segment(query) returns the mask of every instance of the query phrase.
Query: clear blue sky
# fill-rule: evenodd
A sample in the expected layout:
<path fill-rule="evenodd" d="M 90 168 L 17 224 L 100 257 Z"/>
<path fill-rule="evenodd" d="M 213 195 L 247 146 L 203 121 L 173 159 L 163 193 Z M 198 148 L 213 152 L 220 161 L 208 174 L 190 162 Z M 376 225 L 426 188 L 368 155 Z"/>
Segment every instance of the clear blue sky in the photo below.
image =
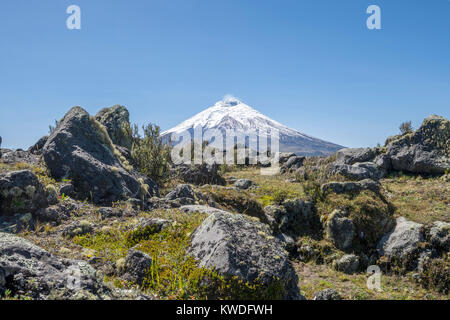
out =
<path fill-rule="evenodd" d="M 61 118 L 71 106 L 79 105 L 94 114 L 102 107 L 123 104 L 129 108 L 132 122 L 154 122 L 167 129 L 208 107 L 227 94 L 233 94 L 273 119 L 311 135 L 350 147 L 373 146 L 395 132 L 402 121 L 411 120 L 416 128 L 431 113 L 450 116 L 450 0 L 376 0 L 314 1 L 288 0 L 164 0 L 158 1 L 126 0 L 2 0 L 0 8 L 0 134 L 3 138 L 3 147 L 26 148 L 48 132 L 48 125 Z M 366 28 L 366 8 L 372 4 L 381 6 L 382 30 L 371 31 Z M 66 8 L 72 4 L 80 5 L 82 13 L 82 30 L 66 29 Z"/>

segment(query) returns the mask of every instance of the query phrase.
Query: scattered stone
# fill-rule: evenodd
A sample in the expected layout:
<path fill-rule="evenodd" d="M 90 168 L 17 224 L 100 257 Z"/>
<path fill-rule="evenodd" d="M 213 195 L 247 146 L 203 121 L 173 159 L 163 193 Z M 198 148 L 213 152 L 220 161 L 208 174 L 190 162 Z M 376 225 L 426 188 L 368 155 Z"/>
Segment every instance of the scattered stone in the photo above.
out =
<path fill-rule="evenodd" d="M 152 265 L 152 260 L 150 256 L 143 252 L 132 248 L 128 252 L 125 260 L 125 264 L 124 268 L 125 272 L 123 278 L 128 281 L 141 285 L 144 280 L 148 275 Z"/>
<path fill-rule="evenodd" d="M 101 215 L 101 219 L 103 220 L 114 217 L 122 217 L 123 213 L 122 210 L 120 210 L 116 208 L 107 207 L 103 207 L 98 209 L 98 213 Z"/>
<path fill-rule="evenodd" d="M 215 213 L 226 213 L 226 211 L 209 206 L 201 205 L 185 205 L 180 207 L 180 211 L 186 213 L 192 213 L 196 212 L 208 214 L 209 215 Z"/>
<path fill-rule="evenodd" d="M 59 187 L 58 193 L 61 197 L 62 195 L 66 196 L 72 196 L 74 191 L 74 186 L 70 183 L 65 183 Z"/>
<path fill-rule="evenodd" d="M 241 189 L 245 190 L 250 188 L 250 187 L 254 185 L 254 182 L 252 180 L 246 179 L 239 179 L 234 183 L 234 187 L 238 188 L 236 189 Z"/>
<path fill-rule="evenodd" d="M 91 233 L 95 230 L 94 229 L 91 223 L 85 220 L 80 220 L 82 221 L 77 221 L 73 222 L 64 228 L 63 233 L 62 231 L 63 236 L 71 238 L 78 236 L 87 234 Z"/>
<path fill-rule="evenodd" d="M 314 296 L 313 300 L 341 300 L 341 297 L 337 291 L 331 288 L 329 288 L 315 293 Z"/>

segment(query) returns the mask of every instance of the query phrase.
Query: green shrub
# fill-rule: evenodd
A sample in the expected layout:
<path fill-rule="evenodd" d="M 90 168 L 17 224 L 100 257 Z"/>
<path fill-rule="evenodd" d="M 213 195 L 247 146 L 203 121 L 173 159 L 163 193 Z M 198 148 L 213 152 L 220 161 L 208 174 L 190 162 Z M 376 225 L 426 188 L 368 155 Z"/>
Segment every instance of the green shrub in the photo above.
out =
<path fill-rule="evenodd" d="M 169 176 L 170 156 L 170 146 L 164 145 L 160 136 L 160 127 L 150 124 L 143 127 L 144 134 L 143 138 L 139 135 L 137 125 L 134 126 L 133 143 L 131 153 L 133 161 L 142 173 L 146 175 L 156 182 L 160 184 Z"/>
<path fill-rule="evenodd" d="M 412 121 L 407 121 L 402 123 L 399 128 L 402 135 L 407 134 L 413 132 L 413 128 L 411 122 Z"/>

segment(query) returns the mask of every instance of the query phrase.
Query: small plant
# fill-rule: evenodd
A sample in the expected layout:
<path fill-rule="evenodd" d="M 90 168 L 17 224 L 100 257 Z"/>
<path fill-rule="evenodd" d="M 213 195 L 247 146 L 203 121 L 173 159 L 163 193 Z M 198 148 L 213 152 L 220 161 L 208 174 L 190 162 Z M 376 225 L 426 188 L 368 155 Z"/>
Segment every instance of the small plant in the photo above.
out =
<path fill-rule="evenodd" d="M 411 122 L 412 121 L 407 121 L 402 123 L 399 128 L 402 135 L 404 135 L 413 132 L 413 128 Z"/>
<path fill-rule="evenodd" d="M 286 191 L 283 190 L 279 190 L 275 192 L 273 196 L 273 202 L 276 204 L 281 205 L 286 199 L 288 195 Z"/>

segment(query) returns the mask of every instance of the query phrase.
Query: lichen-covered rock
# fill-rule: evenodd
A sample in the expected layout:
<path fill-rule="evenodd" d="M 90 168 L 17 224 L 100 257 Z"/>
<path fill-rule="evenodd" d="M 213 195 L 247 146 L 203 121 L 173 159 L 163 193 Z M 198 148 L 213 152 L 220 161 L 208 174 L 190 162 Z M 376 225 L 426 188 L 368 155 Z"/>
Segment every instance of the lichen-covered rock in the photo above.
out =
<path fill-rule="evenodd" d="M 128 251 L 125 261 L 125 273 L 123 277 L 125 280 L 141 285 L 144 280 L 149 274 L 152 264 L 152 260 L 150 256 L 143 252 L 133 248 Z"/>
<path fill-rule="evenodd" d="M 319 217 L 313 203 L 311 201 L 307 201 L 300 199 L 287 199 L 280 206 L 272 205 L 264 208 L 265 215 L 275 233 L 285 233 L 292 236 L 296 236 L 307 235 L 314 236 L 320 233 L 321 226 Z"/>
<path fill-rule="evenodd" d="M 394 229 L 383 237 L 380 241 L 377 247 L 380 256 L 385 256 L 390 261 L 409 269 L 416 266 L 416 260 L 419 250 L 419 244 L 424 241 L 423 230 L 423 225 L 415 222 L 409 221 L 402 217 L 396 219 L 396 225 Z"/>
<path fill-rule="evenodd" d="M 112 289 L 103 283 L 95 270 L 84 261 L 79 261 L 62 259 L 50 254 L 46 251 L 22 238 L 10 234 L 0 233 L 0 293 L 9 290 L 11 295 L 16 296 L 30 297 L 34 299 L 103 299 L 120 298 Z"/>
<path fill-rule="evenodd" d="M 118 105 L 108 108 L 104 108 L 99 111 L 95 117 L 97 121 L 104 125 L 113 143 L 120 146 L 130 149 L 132 145 L 132 139 L 130 127 L 129 117 L 129 113 L 126 107 Z"/>
<path fill-rule="evenodd" d="M 289 157 L 287 161 L 281 166 L 280 171 L 282 173 L 288 172 L 292 172 L 297 170 L 302 166 L 305 159 L 305 157 L 301 156 L 291 156 L 293 157 Z"/>
<path fill-rule="evenodd" d="M 48 139 L 43 149 L 43 157 L 52 177 L 58 180 L 65 178 L 71 179 L 78 195 L 82 199 L 88 199 L 98 204 L 109 204 L 113 202 L 130 198 L 136 198 L 140 199 L 159 193 L 156 184 L 149 179 L 125 167 L 115 153 L 114 147 L 104 126 L 97 121 L 80 107 L 74 107 L 64 117 Z"/>
<path fill-rule="evenodd" d="M 280 152 L 278 156 L 279 160 L 279 164 L 281 165 L 285 163 L 292 157 L 296 156 L 295 153 L 291 152 Z"/>
<path fill-rule="evenodd" d="M 334 210 L 331 214 L 327 221 L 325 230 L 327 238 L 339 249 L 346 250 L 350 248 L 353 240 L 355 236 L 355 227 L 352 219 L 348 218 L 348 213 L 342 210 Z"/>
<path fill-rule="evenodd" d="M 16 213 L 33 213 L 39 209 L 47 206 L 47 202 L 43 186 L 39 181 L 35 174 L 28 170 L 24 170 L 20 171 L 16 171 L 0 174 L 0 215 L 12 215 Z"/>
<path fill-rule="evenodd" d="M 402 171 L 417 173 L 442 174 L 450 169 L 450 120 L 437 116 L 430 116 L 424 120 L 421 126 L 417 131 L 403 135 L 391 140 L 387 146 L 387 152 L 391 159 L 393 170 Z"/>
<path fill-rule="evenodd" d="M 328 166 L 327 170 L 330 175 L 340 175 L 349 179 L 355 180 L 374 179 L 379 179 L 382 175 L 378 168 L 375 164 L 371 163 L 357 163 L 353 165 L 341 164 L 332 164 Z"/>
<path fill-rule="evenodd" d="M 94 231 L 94 227 L 93 226 L 90 222 L 85 220 L 80 220 L 82 221 L 75 221 L 65 227 L 62 233 L 64 235 L 63 236 L 71 238 L 77 236 L 88 234 L 92 233 Z"/>
<path fill-rule="evenodd" d="M 359 257 L 353 254 L 347 254 L 342 257 L 338 260 L 334 261 L 333 266 L 336 270 L 343 272 L 347 274 L 352 274 L 358 271 L 360 265 L 360 261 Z"/>
<path fill-rule="evenodd" d="M 331 288 L 329 288 L 315 293 L 314 296 L 313 300 L 341 300 L 341 297 L 337 291 Z"/>
<path fill-rule="evenodd" d="M 217 212 L 210 215 L 196 230 L 192 236 L 191 243 L 188 253 L 194 257 L 202 267 L 213 268 L 220 274 L 230 278 L 235 276 L 244 281 L 260 283 L 267 287 L 274 285 L 282 285 L 283 291 L 278 298 L 287 299 L 302 299 L 297 284 L 297 277 L 289 261 L 287 252 L 283 249 L 283 245 L 280 240 L 270 236 L 270 229 L 265 225 L 242 215 L 223 212 Z"/>

